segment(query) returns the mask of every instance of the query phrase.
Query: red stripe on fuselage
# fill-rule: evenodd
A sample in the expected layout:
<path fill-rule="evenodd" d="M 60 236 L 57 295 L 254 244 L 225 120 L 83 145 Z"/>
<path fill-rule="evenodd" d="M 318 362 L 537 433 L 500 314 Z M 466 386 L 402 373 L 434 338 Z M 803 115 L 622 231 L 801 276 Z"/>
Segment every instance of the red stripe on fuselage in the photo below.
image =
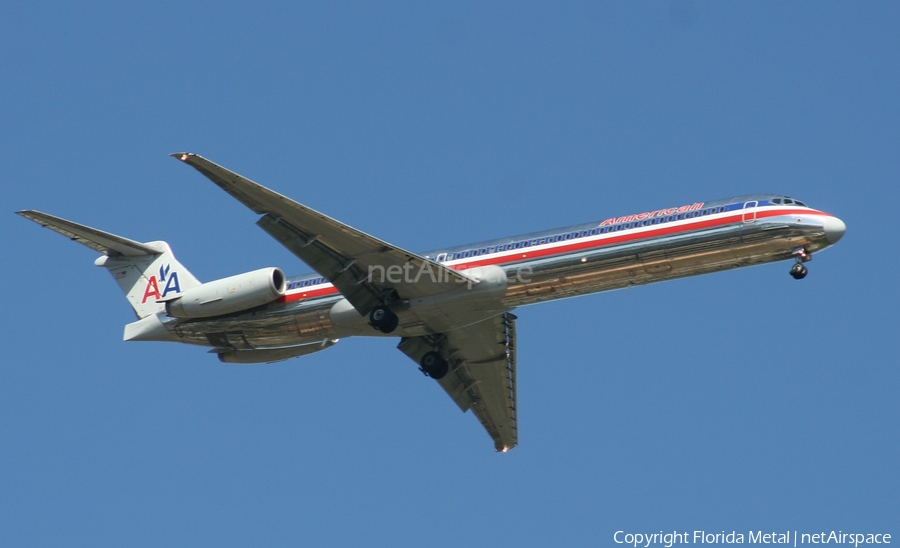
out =
<path fill-rule="evenodd" d="M 751 217 L 755 220 L 778 216 L 799 215 L 830 216 L 826 213 L 809 209 L 793 209 L 789 210 L 739 210 L 727 216 L 718 218 L 698 218 L 686 223 L 672 226 L 667 223 L 652 229 L 634 232 L 634 227 L 620 234 L 592 236 L 569 243 L 557 243 L 548 248 L 533 250 L 524 247 L 521 252 L 499 256 L 493 256 L 469 260 L 453 265 L 445 265 L 455 270 L 464 270 L 475 267 L 515 263 L 545 257 L 564 254 L 601 247 L 711 228 L 737 223 L 743 223 L 745 217 Z M 323 287 L 284 295 L 277 302 L 289 302 L 322 297 L 339 293 L 333 285 L 324 285 Z"/>

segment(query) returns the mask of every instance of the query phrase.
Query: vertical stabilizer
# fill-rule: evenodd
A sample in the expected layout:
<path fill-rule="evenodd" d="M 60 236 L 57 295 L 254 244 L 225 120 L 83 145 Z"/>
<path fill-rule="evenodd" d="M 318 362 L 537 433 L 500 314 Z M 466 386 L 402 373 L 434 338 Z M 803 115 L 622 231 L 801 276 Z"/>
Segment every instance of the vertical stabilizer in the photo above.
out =
<path fill-rule="evenodd" d="M 169 245 L 162 241 L 144 244 L 159 250 L 157 254 L 137 256 L 112 256 L 104 255 L 96 260 L 94 264 L 107 268 L 134 309 L 138 317 L 142 318 L 165 310 L 164 302 L 179 296 L 186 289 L 200 285 L 200 283 L 174 256 Z"/>

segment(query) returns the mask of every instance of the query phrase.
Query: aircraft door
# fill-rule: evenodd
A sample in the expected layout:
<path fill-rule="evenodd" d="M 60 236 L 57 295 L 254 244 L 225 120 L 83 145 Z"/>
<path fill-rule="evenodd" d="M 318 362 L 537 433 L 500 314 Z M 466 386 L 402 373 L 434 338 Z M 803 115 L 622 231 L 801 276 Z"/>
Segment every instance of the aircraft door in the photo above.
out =
<path fill-rule="evenodd" d="M 758 201 L 747 201 L 744 205 L 742 217 L 743 223 L 754 223 L 756 220 L 756 209 L 758 205 Z"/>

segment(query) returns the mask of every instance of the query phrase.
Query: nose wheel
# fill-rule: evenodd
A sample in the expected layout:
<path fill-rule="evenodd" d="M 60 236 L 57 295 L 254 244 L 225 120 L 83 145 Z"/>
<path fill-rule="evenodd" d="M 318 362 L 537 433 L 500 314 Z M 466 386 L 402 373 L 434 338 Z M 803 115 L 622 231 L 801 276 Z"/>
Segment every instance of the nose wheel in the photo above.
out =
<path fill-rule="evenodd" d="M 790 274 L 794 279 L 799 280 L 805 278 L 809 270 L 802 264 L 798 262 L 798 263 L 794 264 L 790 271 Z"/>

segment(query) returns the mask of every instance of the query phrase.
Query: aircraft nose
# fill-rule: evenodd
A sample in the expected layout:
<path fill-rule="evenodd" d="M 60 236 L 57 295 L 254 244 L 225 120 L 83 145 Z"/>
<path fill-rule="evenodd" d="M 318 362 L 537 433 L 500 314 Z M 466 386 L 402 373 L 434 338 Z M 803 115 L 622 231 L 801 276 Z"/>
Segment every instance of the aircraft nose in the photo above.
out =
<path fill-rule="evenodd" d="M 836 244 L 843 236 L 847 227 L 844 222 L 838 218 L 833 216 L 825 217 L 824 224 L 824 229 L 827 240 L 832 244 Z"/>

